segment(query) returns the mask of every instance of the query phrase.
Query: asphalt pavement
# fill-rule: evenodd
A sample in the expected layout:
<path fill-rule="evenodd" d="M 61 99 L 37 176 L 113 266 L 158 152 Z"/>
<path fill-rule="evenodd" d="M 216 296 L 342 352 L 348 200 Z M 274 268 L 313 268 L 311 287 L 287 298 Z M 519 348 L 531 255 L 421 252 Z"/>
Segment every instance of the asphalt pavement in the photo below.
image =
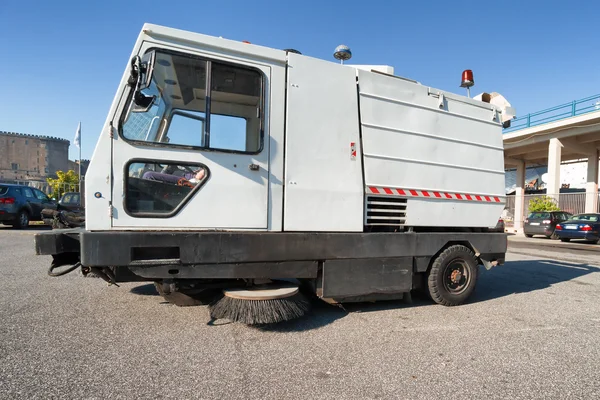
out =
<path fill-rule="evenodd" d="M 11 399 L 337 399 L 600 399 L 600 256 L 566 257 L 564 250 L 543 249 L 543 257 L 534 248 L 513 246 L 518 253 L 509 253 L 507 264 L 481 273 L 479 285 L 469 305 L 447 308 L 416 298 L 411 305 L 401 301 L 347 305 L 345 309 L 319 304 L 310 316 L 267 330 L 226 323 L 210 325 L 206 307 L 181 308 L 164 303 L 151 285 L 139 283 L 110 287 L 97 278 L 84 278 L 75 273 L 54 279 L 45 274 L 51 258 L 33 255 L 33 230 L 15 231 L 0 227 L 0 266 L 3 282 L 0 298 L 0 398 Z"/>

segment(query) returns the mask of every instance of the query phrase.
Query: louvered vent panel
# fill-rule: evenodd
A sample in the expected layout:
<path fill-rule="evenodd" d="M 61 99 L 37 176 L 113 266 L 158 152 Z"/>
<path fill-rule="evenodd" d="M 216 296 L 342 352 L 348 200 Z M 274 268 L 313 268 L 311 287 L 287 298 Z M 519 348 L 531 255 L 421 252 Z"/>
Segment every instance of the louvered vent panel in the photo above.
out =
<path fill-rule="evenodd" d="M 383 197 L 373 196 L 366 196 L 366 207 L 365 224 L 368 225 L 394 225 L 392 226 L 404 225 L 406 220 L 407 204 L 407 200 L 408 199 L 388 196 Z"/>

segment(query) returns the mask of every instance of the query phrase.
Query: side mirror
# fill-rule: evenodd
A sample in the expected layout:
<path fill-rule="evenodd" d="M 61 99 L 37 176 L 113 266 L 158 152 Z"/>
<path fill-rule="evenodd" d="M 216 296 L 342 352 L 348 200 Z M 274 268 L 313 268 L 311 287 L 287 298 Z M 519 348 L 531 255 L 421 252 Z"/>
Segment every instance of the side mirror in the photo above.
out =
<path fill-rule="evenodd" d="M 156 54 L 155 51 L 150 51 L 141 58 L 137 55 L 132 58 L 131 63 L 131 73 L 128 82 L 129 85 L 134 88 L 133 102 L 135 106 L 130 110 L 133 112 L 146 112 L 152 105 L 155 99 L 155 95 L 148 96 L 142 93 L 143 90 L 149 88 L 151 85 Z"/>

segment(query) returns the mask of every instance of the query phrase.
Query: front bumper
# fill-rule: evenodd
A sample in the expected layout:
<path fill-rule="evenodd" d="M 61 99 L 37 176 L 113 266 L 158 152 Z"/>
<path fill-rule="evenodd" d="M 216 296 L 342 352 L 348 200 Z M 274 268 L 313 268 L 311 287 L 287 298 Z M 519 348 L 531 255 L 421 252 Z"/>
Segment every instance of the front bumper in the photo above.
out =
<path fill-rule="evenodd" d="M 85 230 L 82 228 L 75 228 L 71 229 L 62 229 L 49 231 L 36 234 L 34 238 L 36 255 L 56 255 L 64 253 L 80 253 L 81 249 L 80 244 L 80 234 Z"/>

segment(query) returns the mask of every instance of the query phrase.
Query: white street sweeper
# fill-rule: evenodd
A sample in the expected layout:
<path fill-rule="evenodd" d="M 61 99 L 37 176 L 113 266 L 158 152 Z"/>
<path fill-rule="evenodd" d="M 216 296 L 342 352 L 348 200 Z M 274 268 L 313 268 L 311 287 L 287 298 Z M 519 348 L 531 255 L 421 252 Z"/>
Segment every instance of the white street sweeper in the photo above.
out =
<path fill-rule="evenodd" d="M 153 281 L 161 295 L 177 305 L 210 304 L 212 316 L 253 324 L 271 323 L 302 316 L 309 308 L 306 292 L 331 303 L 399 299 L 416 289 L 427 292 L 436 303 L 449 306 L 463 304 L 474 291 L 480 265 L 490 268 L 503 263 L 507 246 L 506 234 L 493 230 L 505 205 L 502 128 L 514 115 L 511 108 L 493 103 L 489 94 L 475 99 L 445 92 L 393 74 L 392 67 L 351 65 L 311 58 L 295 50 L 280 50 L 148 24 L 141 31 L 98 140 L 85 180 L 85 226 L 39 233 L 35 236 L 36 254 L 53 256 L 51 275 L 59 275 L 80 267 L 111 282 Z M 347 59 L 348 49 L 340 48 L 337 59 Z"/>

